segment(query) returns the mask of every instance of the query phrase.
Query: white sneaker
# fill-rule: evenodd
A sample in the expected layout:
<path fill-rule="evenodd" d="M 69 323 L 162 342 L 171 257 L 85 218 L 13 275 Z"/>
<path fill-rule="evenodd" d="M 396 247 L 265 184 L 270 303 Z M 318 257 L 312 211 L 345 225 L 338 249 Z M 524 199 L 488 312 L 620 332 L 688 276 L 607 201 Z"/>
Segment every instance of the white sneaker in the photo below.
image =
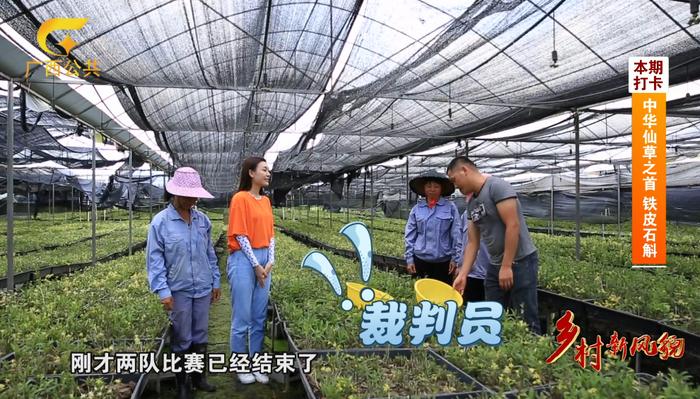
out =
<path fill-rule="evenodd" d="M 254 383 L 256 381 L 256 377 L 253 374 L 249 373 L 237 373 L 238 378 L 241 383 L 246 385 Z"/>
<path fill-rule="evenodd" d="M 262 384 L 268 384 L 269 382 L 269 378 L 265 375 L 261 373 L 257 372 L 254 372 L 253 375 L 256 381 Z"/>

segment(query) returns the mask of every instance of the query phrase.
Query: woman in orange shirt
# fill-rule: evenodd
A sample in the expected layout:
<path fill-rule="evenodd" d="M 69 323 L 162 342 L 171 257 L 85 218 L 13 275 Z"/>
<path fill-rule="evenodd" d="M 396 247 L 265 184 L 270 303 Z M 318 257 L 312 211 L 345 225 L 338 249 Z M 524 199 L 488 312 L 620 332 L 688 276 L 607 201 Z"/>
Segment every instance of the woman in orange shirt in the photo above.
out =
<path fill-rule="evenodd" d="M 272 209 L 269 198 L 263 195 L 262 188 L 269 186 L 270 173 L 265 159 L 258 157 L 250 157 L 243 160 L 239 189 L 231 200 L 227 235 L 230 254 L 227 264 L 227 274 L 231 289 L 232 307 L 232 318 L 230 344 L 232 353 L 248 354 L 252 363 L 253 354 L 261 352 L 264 338 L 264 324 L 266 319 L 272 267 L 274 263 L 274 225 Z M 255 373 L 237 373 L 242 384 L 249 384 L 257 381 L 264 384 L 270 381 L 268 377 L 256 371 Z"/>

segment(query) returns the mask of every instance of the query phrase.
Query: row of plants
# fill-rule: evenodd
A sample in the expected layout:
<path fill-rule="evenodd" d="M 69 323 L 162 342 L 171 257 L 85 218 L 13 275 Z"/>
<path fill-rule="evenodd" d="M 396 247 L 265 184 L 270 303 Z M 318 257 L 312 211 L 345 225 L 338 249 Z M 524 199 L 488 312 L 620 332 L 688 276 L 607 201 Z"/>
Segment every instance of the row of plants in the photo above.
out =
<path fill-rule="evenodd" d="M 35 229 L 35 226 L 44 226 L 49 228 L 61 226 L 71 227 L 84 226 L 90 226 L 91 211 L 88 209 L 81 212 L 77 210 L 73 212 L 69 211 L 58 211 L 52 215 L 48 213 L 40 212 L 37 219 L 28 219 L 22 216 L 13 218 L 14 224 L 14 233 L 22 232 L 22 231 Z M 97 225 L 104 222 L 119 222 L 124 221 L 128 222 L 129 214 L 126 209 L 112 208 L 110 209 L 99 209 L 96 213 L 96 221 Z M 135 210 L 132 215 L 132 220 L 150 220 L 150 212 L 147 210 L 144 212 Z M 6 234 L 6 220 L 4 216 L 0 225 L 0 233 Z M 163 207 L 153 207 L 153 214 L 159 212 Z"/>
<path fill-rule="evenodd" d="M 631 268 L 631 244 L 627 241 L 621 241 L 614 238 L 590 237 L 582 237 L 581 242 L 581 258 L 599 264 L 627 268 Z M 378 228 L 378 224 L 375 220 L 374 234 L 376 239 L 374 243 L 377 253 L 402 258 L 405 250 L 403 232 L 383 230 Z M 567 256 L 571 259 L 575 259 L 575 238 L 568 236 L 552 236 L 540 233 L 530 233 L 537 247 L 555 251 L 556 255 Z M 319 225 L 312 221 L 297 218 L 293 219 L 287 218 L 276 218 L 277 224 L 296 230 L 302 230 L 322 234 L 324 230 L 330 228 L 339 230 L 346 222 L 345 218 L 332 220 L 332 223 L 327 219 Z M 668 269 L 659 273 L 679 274 L 691 279 L 697 276 L 699 259 L 692 257 L 669 255 L 667 259 Z M 338 237 L 333 241 L 344 248 L 351 249 L 348 243 Z"/>
<path fill-rule="evenodd" d="M 48 246 L 60 246 L 75 243 L 81 240 L 92 238 L 92 232 L 90 224 L 84 222 L 81 224 L 70 224 L 64 228 L 61 226 L 52 225 L 48 226 L 36 225 L 20 234 L 14 233 L 14 247 L 15 253 L 22 252 L 27 252 L 39 250 Z M 113 235 L 128 234 L 128 222 L 120 221 L 110 221 L 104 222 L 102 221 L 96 224 L 96 235 L 113 234 Z M 133 231 L 138 231 L 143 229 L 149 221 L 141 220 L 132 221 L 132 227 Z M 5 253 L 6 249 L 7 240 L 0 240 L 0 252 Z"/>
<path fill-rule="evenodd" d="M 667 228 L 670 235 L 669 238 L 679 242 L 695 242 L 700 227 L 696 224 L 670 221 L 667 224 Z M 617 233 L 617 223 L 607 224 L 581 222 L 581 231 L 597 233 Z M 402 228 L 405 224 L 405 219 L 385 217 L 381 211 L 376 211 L 374 217 L 375 221 L 380 220 L 385 222 L 389 225 L 398 226 Z M 550 222 L 549 218 L 525 217 L 529 227 L 540 228 L 550 228 Z M 576 222 L 572 220 L 568 220 L 554 219 L 554 228 L 558 230 L 576 230 Z M 371 212 L 366 210 L 350 210 L 350 216 L 370 219 Z M 620 225 L 623 234 L 629 235 L 631 228 L 631 221 L 624 221 Z"/>
<path fill-rule="evenodd" d="M 408 355 L 391 356 L 388 352 L 383 354 L 360 355 L 344 353 L 332 354 L 315 361 L 310 377 L 316 388 L 320 390 L 325 398 L 329 398 L 400 397 L 430 397 L 438 393 L 450 393 L 471 392 L 479 390 L 474 385 L 459 379 L 457 374 L 438 363 L 425 351 L 416 351 Z"/>
<path fill-rule="evenodd" d="M 664 320 L 669 324 L 694 332 L 700 332 L 700 292 L 696 289 L 698 281 L 692 270 L 697 267 L 692 258 L 686 263 L 679 263 L 679 268 L 686 267 L 683 272 L 687 277 L 676 274 L 674 263 L 670 261 L 669 270 L 637 271 L 604 261 L 613 252 L 608 248 L 595 242 L 601 238 L 590 238 L 583 241 L 587 248 L 581 261 L 576 261 L 572 250 L 567 248 L 569 237 L 555 237 L 542 234 L 532 233 L 540 257 L 539 286 L 567 296 L 585 299 L 594 299 L 597 304 L 614 309 L 626 311 L 657 320 Z M 352 245 L 343 237 L 338 234 L 328 234 L 329 227 L 298 221 L 276 219 L 279 225 L 335 247 L 353 251 Z M 374 250 L 376 254 L 392 256 L 402 258 L 404 250 L 403 235 L 375 230 L 373 234 Z"/>
<path fill-rule="evenodd" d="M 13 234 L 16 236 L 20 236 L 28 234 L 32 234 L 41 231 L 52 232 L 57 233 L 61 232 L 70 233 L 76 233 L 88 229 L 90 229 L 91 223 L 86 221 L 72 220 L 67 221 L 37 220 L 14 219 Z M 6 233 L 6 224 L 3 222 L 1 227 L 3 233 Z M 98 226 L 102 223 L 107 223 L 101 219 L 95 224 Z M 111 219 L 109 222 L 112 223 Z"/>
<path fill-rule="evenodd" d="M 217 223 L 221 222 L 228 223 L 228 208 L 214 208 L 198 207 L 198 211 L 199 210 L 206 214 L 212 223 Z"/>
<path fill-rule="evenodd" d="M 479 345 L 466 348 L 457 346 L 454 339 L 451 347 L 438 347 L 432 340 L 423 345 L 438 351 L 449 361 L 491 389 L 501 394 L 515 390 L 525 390 L 517 396 L 528 397 L 527 388 L 544 384 L 556 384 L 551 393 L 552 397 L 617 397 L 621 398 L 696 397 L 700 392 L 689 384 L 687 375 L 673 371 L 666 376 L 656 376 L 649 385 L 640 384 L 625 363 L 615 359 L 607 359 L 603 371 L 598 373 L 582 369 L 574 363 L 570 354 L 547 366 L 544 359 L 554 351 L 555 345 L 551 338 L 531 335 L 523 322 L 509 315 L 503 319 L 503 343 L 496 347 Z M 273 273 L 273 287 L 271 293 L 292 339 L 300 349 L 345 349 L 361 347 L 360 334 L 361 312 L 356 309 L 346 312 L 340 309 L 341 298 L 335 296 L 327 282 L 318 274 L 309 270 L 299 270 L 301 259 L 311 249 L 282 234 L 277 234 L 278 262 Z M 433 394 L 464 391 L 472 388 L 454 379 L 447 370 L 436 364 L 424 354 L 417 357 L 415 362 L 408 362 L 399 356 L 391 358 L 387 355 L 355 356 L 345 353 L 330 355 L 314 363 L 311 379 L 326 398 L 393 397 L 397 395 Z M 388 293 L 398 300 L 407 304 L 410 313 L 415 301 L 412 279 L 405 275 L 373 269 L 369 286 Z M 359 267 L 355 261 L 326 253 L 334 267 L 342 286 L 346 281 L 359 281 Z M 407 325 L 404 331 L 404 344 L 409 342 Z M 460 326 L 462 315 L 454 325 Z"/>
<path fill-rule="evenodd" d="M 590 237 L 581 238 L 580 256 L 582 260 L 595 264 L 627 269 L 632 267 L 631 253 L 632 247 L 630 241 L 621 241 L 614 238 Z M 567 236 L 553 236 L 537 233 L 531 233 L 535 244 L 541 251 L 545 251 L 549 254 L 567 257 L 575 260 L 575 237 Z M 692 280 L 700 278 L 697 274 L 700 270 L 700 258 L 691 256 L 667 255 L 667 269 L 654 272 L 660 275 L 682 276 Z"/>
<path fill-rule="evenodd" d="M 52 250 L 32 252 L 21 256 L 14 256 L 14 272 L 18 273 L 40 269 L 44 267 L 68 265 L 77 263 L 90 262 L 92 258 L 92 242 L 89 240 L 70 245 L 66 245 Z M 96 240 L 96 258 L 104 257 L 128 248 L 129 242 L 128 231 L 121 230 L 112 232 L 107 235 Z M 132 244 L 134 245 L 147 239 L 147 225 L 134 226 L 132 232 Z M 7 271 L 7 256 L 0 256 L 0 276 L 4 276 Z"/>
<path fill-rule="evenodd" d="M 390 229 L 397 231 L 402 231 L 406 221 L 405 218 L 395 218 L 387 217 L 380 211 L 376 211 L 373 220 L 383 228 Z M 601 224 L 585 223 L 581 223 L 581 231 L 596 233 L 603 233 L 603 228 L 607 234 L 617 232 L 617 225 L 609 225 L 605 229 Z M 350 217 L 356 220 L 368 221 L 372 219 L 371 215 L 371 211 L 365 210 L 349 210 Z M 549 219 L 543 219 L 539 218 L 527 217 L 528 226 L 538 228 L 550 228 Z M 561 230 L 573 230 L 576 226 L 575 222 L 567 221 L 555 220 L 554 228 Z M 631 224 L 628 222 L 622 224 L 623 231 L 629 231 Z M 323 217 L 328 218 L 328 211 L 322 210 Z M 341 214 L 337 213 L 335 215 L 342 214 L 344 218 L 347 210 L 342 210 Z M 314 213 L 313 218 L 317 217 Z"/>
<path fill-rule="evenodd" d="M 355 210 L 350 210 L 349 214 L 344 211 L 338 213 L 332 212 L 316 207 L 304 207 L 300 208 L 287 208 L 284 212 L 281 207 L 274 210 L 277 221 L 283 218 L 315 223 L 318 221 L 321 226 L 329 226 L 329 222 L 335 223 L 344 222 L 349 219 L 352 221 L 361 221 L 368 225 L 373 224 L 376 229 L 403 233 L 406 223 L 406 219 L 398 219 L 385 217 L 381 212 L 376 212 L 373 218 L 369 212 L 363 212 Z"/>
<path fill-rule="evenodd" d="M 100 379 L 89 379 L 84 386 L 77 383 L 70 372 L 71 352 L 113 353 L 118 352 L 139 352 L 155 350 L 155 340 L 167 324 L 167 317 L 157 299 L 148 290 L 145 266 L 145 256 L 142 252 L 135 255 L 104 263 L 62 279 L 44 281 L 26 287 L 15 293 L 3 292 L 0 296 L 0 354 L 14 352 L 14 359 L 0 363 L 0 397 L 15 398 L 53 398 L 76 397 L 89 393 L 90 397 L 114 398 L 125 387 L 118 383 L 109 384 Z"/>
<path fill-rule="evenodd" d="M 667 251 L 671 252 L 688 254 L 700 256 L 700 252 L 696 244 L 698 235 L 700 235 L 700 226 L 694 225 L 669 222 L 667 226 Z M 352 221 L 362 221 L 368 225 L 372 224 L 376 230 L 403 234 L 406 220 L 385 217 L 378 211 L 373 219 L 366 211 L 351 210 L 349 214 Z M 325 210 L 320 210 L 319 222 L 321 226 L 328 226 L 343 222 L 347 220 L 346 212 L 338 213 L 332 213 Z M 291 218 L 312 223 L 317 222 L 316 209 L 311 212 L 306 211 L 305 208 L 299 208 L 292 212 L 288 209 L 285 213 L 285 219 Z M 627 245 L 631 245 L 629 232 L 631 228 L 631 222 L 627 222 L 622 225 L 623 237 L 617 238 L 614 234 L 610 237 L 610 241 L 618 241 Z M 527 223 L 529 227 L 547 228 L 550 222 L 545 219 L 527 217 Z M 581 229 L 582 231 L 602 233 L 601 225 L 583 223 Z M 563 226 L 556 225 L 555 229 L 575 230 L 575 223 L 567 221 L 562 221 Z M 606 230 L 609 234 L 617 231 L 617 225 L 611 225 Z M 276 219 L 281 219 L 283 213 L 281 209 L 276 209 Z M 590 237 L 596 239 L 601 237 Z"/>

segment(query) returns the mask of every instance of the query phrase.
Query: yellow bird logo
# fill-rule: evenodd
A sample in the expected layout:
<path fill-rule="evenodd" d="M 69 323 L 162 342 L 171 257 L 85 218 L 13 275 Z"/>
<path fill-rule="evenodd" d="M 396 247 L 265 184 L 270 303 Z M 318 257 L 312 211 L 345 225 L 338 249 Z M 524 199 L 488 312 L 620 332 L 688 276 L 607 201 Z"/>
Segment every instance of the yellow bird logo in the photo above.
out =
<path fill-rule="evenodd" d="M 58 54 L 50 50 L 47 46 L 46 41 L 49 34 L 58 30 L 79 30 L 87 23 L 88 19 L 86 18 L 52 18 L 54 19 L 49 19 L 42 23 L 37 33 L 37 40 L 40 48 L 48 54 L 56 56 L 66 56 L 70 54 L 70 52 L 77 44 L 68 33 L 65 38 L 57 43 L 67 52 L 64 54 Z"/>

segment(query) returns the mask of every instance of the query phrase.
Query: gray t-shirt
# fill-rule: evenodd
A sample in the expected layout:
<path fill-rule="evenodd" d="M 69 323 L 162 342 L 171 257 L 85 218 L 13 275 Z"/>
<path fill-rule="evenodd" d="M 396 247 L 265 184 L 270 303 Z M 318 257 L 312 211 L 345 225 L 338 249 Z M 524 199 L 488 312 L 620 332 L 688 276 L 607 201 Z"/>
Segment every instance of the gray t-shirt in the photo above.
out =
<path fill-rule="evenodd" d="M 517 194 L 510 184 L 501 178 L 489 176 L 477 197 L 476 193 L 467 204 L 467 217 L 479 227 L 481 240 L 485 241 L 493 265 L 501 265 L 504 253 L 505 235 L 505 226 L 501 219 L 495 204 L 506 199 L 515 198 L 517 202 L 517 210 L 520 223 L 519 241 L 514 261 L 518 261 L 535 252 L 536 248 L 532 242 L 521 208 L 520 202 L 517 198 Z"/>

